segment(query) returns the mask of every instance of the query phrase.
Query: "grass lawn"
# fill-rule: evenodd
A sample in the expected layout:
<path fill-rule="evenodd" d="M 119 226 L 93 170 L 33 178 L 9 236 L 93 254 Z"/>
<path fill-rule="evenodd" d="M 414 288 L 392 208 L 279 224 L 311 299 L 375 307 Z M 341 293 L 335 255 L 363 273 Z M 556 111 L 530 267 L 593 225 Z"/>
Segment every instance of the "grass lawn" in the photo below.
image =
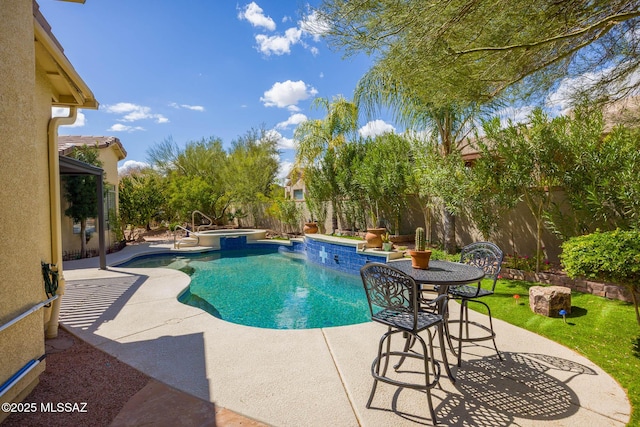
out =
<path fill-rule="evenodd" d="M 490 306 L 494 317 L 539 334 L 571 348 L 591 360 L 618 381 L 628 394 L 633 410 L 629 426 L 640 426 L 640 327 L 636 321 L 634 308 L 632 304 L 572 291 L 572 313 L 566 316 L 566 322 L 561 318 L 550 318 L 535 314 L 529 308 L 528 288 L 540 284 L 521 281 L 499 279 L 495 295 L 483 298 Z M 521 297 L 517 300 L 513 298 L 516 293 Z M 472 303 L 473 308 L 481 305 Z"/>

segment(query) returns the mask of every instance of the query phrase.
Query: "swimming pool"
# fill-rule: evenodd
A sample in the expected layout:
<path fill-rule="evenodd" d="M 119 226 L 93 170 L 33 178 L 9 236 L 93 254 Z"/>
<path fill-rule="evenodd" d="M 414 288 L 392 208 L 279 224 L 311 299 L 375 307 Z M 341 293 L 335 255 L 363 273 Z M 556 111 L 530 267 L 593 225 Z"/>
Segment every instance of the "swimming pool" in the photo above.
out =
<path fill-rule="evenodd" d="M 133 260 L 120 266 L 125 268 L 148 267 L 167 267 L 183 271 L 191 276 L 191 286 L 178 298 L 181 302 L 198 307 L 223 320 L 249 326 L 276 329 L 306 329 L 348 325 L 370 321 L 367 302 L 360 277 L 325 268 L 298 258 L 286 256 L 271 249 L 248 249 L 240 251 L 215 251 L 202 254 L 156 255 Z"/>

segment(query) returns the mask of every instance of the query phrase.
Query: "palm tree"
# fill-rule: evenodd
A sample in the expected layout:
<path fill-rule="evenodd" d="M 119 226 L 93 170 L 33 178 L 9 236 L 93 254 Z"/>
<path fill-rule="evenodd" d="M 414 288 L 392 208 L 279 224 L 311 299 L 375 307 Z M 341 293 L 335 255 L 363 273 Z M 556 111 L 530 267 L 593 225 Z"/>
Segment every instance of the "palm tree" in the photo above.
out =
<path fill-rule="evenodd" d="M 293 134 L 297 147 L 295 163 L 295 167 L 303 171 L 318 166 L 323 161 L 323 167 L 329 169 L 323 175 L 326 179 L 326 184 L 329 190 L 332 208 L 332 224 L 333 230 L 338 229 L 338 221 L 340 190 L 336 179 L 335 160 L 338 149 L 346 143 L 348 135 L 355 136 L 358 125 L 358 110 L 355 104 L 341 96 L 337 96 L 330 101 L 326 98 L 316 98 L 313 105 L 317 108 L 323 108 L 326 112 L 325 118 L 305 121 L 298 126 Z"/>
<path fill-rule="evenodd" d="M 429 100 L 431 94 L 430 90 L 423 91 L 415 82 L 415 74 L 411 79 L 402 73 L 397 73 L 394 62 L 384 57 L 377 62 L 358 82 L 355 99 L 357 105 L 364 110 L 367 116 L 372 116 L 382 108 L 390 108 L 393 112 L 395 120 L 409 129 L 419 130 L 430 129 L 430 143 L 422 153 L 416 152 L 416 156 L 430 156 L 434 153 L 438 154 L 444 166 L 461 159 L 459 155 L 468 144 L 467 137 L 472 130 L 473 120 L 477 115 L 478 107 L 472 103 L 462 105 L 453 103 L 447 105 L 435 104 Z M 456 250 L 455 231 L 455 215 L 461 208 L 460 189 L 453 187 L 450 181 L 441 181 L 432 188 L 420 188 L 421 195 L 427 194 L 440 199 L 444 206 L 445 251 L 453 254 Z M 417 171 L 419 175 L 432 174 L 434 169 L 423 168 Z M 434 179 L 420 179 L 424 185 L 424 181 L 434 183 Z M 447 173 L 438 175 L 445 178 Z M 456 170 L 459 165 L 452 165 Z"/>

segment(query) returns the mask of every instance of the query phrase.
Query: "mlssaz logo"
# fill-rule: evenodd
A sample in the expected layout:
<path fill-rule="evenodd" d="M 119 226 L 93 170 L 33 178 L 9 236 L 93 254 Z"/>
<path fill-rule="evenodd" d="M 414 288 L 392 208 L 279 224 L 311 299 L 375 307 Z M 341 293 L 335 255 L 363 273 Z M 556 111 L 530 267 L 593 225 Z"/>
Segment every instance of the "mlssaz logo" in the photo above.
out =
<path fill-rule="evenodd" d="M 41 412 L 52 412 L 50 413 L 61 412 L 71 413 L 75 412 L 82 413 L 87 413 L 87 403 L 85 402 L 76 403 L 66 402 L 60 402 L 56 403 L 52 402 L 40 403 L 41 408 Z"/>

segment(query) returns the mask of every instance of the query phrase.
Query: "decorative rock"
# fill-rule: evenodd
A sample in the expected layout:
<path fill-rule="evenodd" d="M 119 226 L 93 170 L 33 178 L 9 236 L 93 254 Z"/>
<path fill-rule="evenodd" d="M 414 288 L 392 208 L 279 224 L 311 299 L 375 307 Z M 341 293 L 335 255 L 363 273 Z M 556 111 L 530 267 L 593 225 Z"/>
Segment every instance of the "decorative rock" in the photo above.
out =
<path fill-rule="evenodd" d="M 559 310 L 565 310 L 567 314 L 571 314 L 571 289 L 567 287 L 557 286 L 532 286 L 529 290 L 529 302 L 531 310 L 535 313 L 550 317 L 559 317 Z"/>

